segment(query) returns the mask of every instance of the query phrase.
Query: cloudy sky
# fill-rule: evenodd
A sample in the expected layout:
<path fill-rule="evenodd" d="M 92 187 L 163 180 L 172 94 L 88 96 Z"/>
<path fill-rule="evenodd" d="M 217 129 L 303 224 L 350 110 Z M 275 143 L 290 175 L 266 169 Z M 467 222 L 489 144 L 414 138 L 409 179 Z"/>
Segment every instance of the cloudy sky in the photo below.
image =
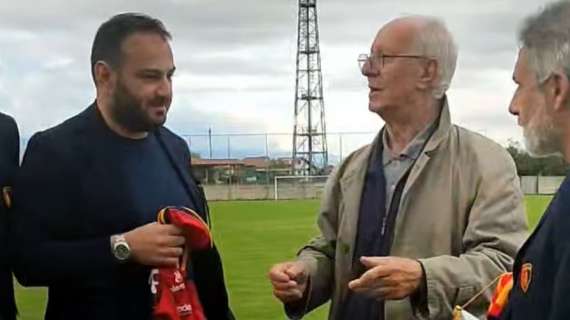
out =
<path fill-rule="evenodd" d="M 0 1 L 0 110 L 17 118 L 23 138 L 28 138 L 35 132 L 57 124 L 84 109 L 95 97 L 89 71 L 89 57 L 92 40 L 97 27 L 112 15 L 127 11 L 143 12 L 161 19 L 173 35 L 173 47 L 177 72 L 174 81 L 174 99 L 167 125 L 181 135 L 206 134 L 209 127 L 215 134 L 260 133 L 287 133 L 292 131 L 293 119 L 297 10 L 297 0 L 101 0 L 97 1 L 41 0 Z M 449 93 L 453 121 L 459 124 L 484 134 L 503 144 L 510 138 L 518 140 L 522 137 L 514 119 L 506 111 L 514 88 L 511 77 L 517 50 L 516 32 L 523 18 L 549 2 L 542 0 L 406 0 L 392 1 L 370 0 L 319 0 L 318 7 L 327 127 L 328 132 L 376 132 L 382 124 L 381 119 L 367 111 L 367 89 L 365 80 L 358 71 L 356 60 L 359 53 L 369 52 L 371 41 L 380 26 L 395 17 L 407 14 L 427 14 L 442 18 L 455 36 L 460 51 L 457 71 Z M 265 138 L 261 136 L 231 138 L 231 156 L 265 152 Z M 271 154 L 289 153 L 291 139 L 286 136 L 271 136 L 268 143 Z M 343 153 L 347 152 L 370 140 L 371 134 L 343 136 Z M 224 157 L 227 149 L 225 137 L 215 137 L 214 157 Z M 338 155 L 340 141 L 335 135 L 329 138 L 330 152 Z M 194 149 L 204 152 L 206 138 L 196 137 L 192 139 Z"/>

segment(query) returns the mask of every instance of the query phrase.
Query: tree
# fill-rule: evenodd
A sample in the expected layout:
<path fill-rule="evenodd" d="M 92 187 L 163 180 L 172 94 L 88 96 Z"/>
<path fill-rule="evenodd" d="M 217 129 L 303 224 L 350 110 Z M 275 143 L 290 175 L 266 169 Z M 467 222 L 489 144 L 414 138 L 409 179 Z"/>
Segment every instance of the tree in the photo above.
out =
<path fill-rule="evenodd" d="M 517 171 L 520 176 L 562 176 L 566 175 L 567 168 L 563 158 L 558 156 L 538 157 L 532 157 L 526 150 L 521 147 L 519 143 L 513 140 L 509 140 L 508 145 L 506 149 L 513 159 L 516 165 Z"/>

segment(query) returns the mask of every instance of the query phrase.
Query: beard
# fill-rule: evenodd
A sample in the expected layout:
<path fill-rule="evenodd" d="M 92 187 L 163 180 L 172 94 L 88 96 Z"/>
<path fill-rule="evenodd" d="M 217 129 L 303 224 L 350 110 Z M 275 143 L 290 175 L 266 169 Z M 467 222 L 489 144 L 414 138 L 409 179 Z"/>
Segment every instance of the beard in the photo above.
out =
<path fill-rule="evenodd" d="M 118 79 L 116 88 L 113 94 L 113 98 L 110 110 L 111 110 L 111 115 L 116 122 L 127 130 L 134 132 L 148 132 L 156 129 L 164 124 L 166 117 L 164 117 L 158 121 L 153 120 L 145 111 L 143 105 L 143 101 L 130 92 L 120 79 Z M 165 98 L 160 98 L 160 100 L 165 100 Z"/>
<path fill-rule="evenodd" d="M 534 126 L 531 124 L 523 128 L 524 141 L 526 148 L 532 157 L 545 157 L 555 155 L 561 155 L 561 141 L 562 133 L 560 129 L 556 127 L 553 121 L 550 117 L 546 117 L 542 123 Z"/>

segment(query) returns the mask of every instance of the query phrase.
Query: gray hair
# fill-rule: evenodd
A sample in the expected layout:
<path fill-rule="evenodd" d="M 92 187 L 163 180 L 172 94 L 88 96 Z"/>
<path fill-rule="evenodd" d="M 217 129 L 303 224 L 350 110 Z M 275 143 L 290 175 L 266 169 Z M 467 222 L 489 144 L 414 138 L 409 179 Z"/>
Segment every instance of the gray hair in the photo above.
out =
<path fill-rule="evenodd" d="M 427 56 L 436 60 L 437 62 L 438 78 L 439 82 L 433 93 L 434 97 L 438 99 L 442 98 L 450 86 L 456 67 L 458 52 L 457 47 L 451 34 L 446 27 L 444 22 L 437 18 L 428 16 L 411 16 L 412 19 L 417 19 L 421 26 L 416 36 L 414 47 L 420 54 Z"/>
<path fill-rule="evenodd" d="M 552 73 L 558 69 L 562 69 L 566 75 L 570 75 L 570 1 L 560 1 L 547 6 L 540 12 L 527 18 L 523 24 L 519 34 L 520 45 L 528 51 L 529 65 L 536 73 L 538 82 L 542 82 L 548 78 Z"/>

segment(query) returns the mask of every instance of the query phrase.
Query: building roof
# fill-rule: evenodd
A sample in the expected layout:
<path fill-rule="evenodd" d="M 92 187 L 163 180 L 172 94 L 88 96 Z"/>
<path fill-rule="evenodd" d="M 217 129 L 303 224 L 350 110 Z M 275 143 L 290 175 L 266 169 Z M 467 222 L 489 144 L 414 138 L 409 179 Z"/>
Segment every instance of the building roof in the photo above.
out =
<path fill-rule="evenodd" d="M 192 165 L 195 166 L 245 166 L 245 164 L 242 160 L 234 159 L 205 159 L 193 158 L 192 161 Z"/>
<path fill-rule="evenodd" d="M 290 163 L 280 160 L 273 160 L 269 158 L 264 156 L 258 157 L 247 157 L 243 159 L 210 159 L 192 158 L 192 165 L 198 167 L 210 167 L 233 166 L 242 166 L 254 168 L 258 171 L 264 171 L 268 169 L 268 168 L 272 171 L 285 171 L 290 170 Z"/>
<path fill-rule="evenodd" d="M 260 157 L 247 157 L 242 160 L 245 165 L 248 166 L 252 166 L 256 168 L 266 168 L 270 166 L 271 162 L 269 158 L 264 156 Z"/>

